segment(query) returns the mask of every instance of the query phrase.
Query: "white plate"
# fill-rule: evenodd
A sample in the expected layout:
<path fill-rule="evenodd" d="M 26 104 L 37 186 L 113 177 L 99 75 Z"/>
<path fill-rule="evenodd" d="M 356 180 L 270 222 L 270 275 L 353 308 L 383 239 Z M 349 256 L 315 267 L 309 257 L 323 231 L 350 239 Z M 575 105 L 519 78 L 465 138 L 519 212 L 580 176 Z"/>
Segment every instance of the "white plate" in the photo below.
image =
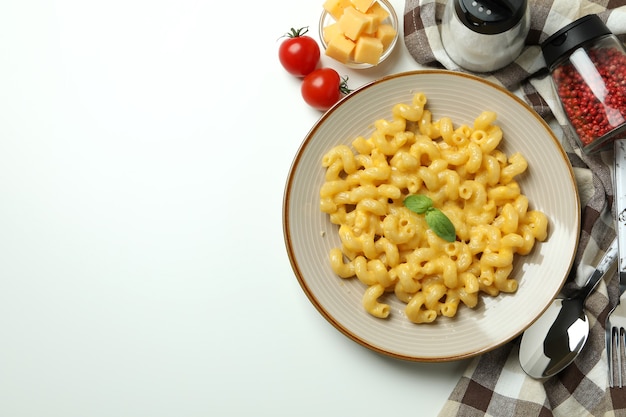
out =
<path fill-rule="evenodd" d="M 323 115 L 305 138 L 293 162 L 286 184 L 283 206 L 284 234 L 287 250 L 294 272 L 302 288 L 314 306 L 334 327 L 353 340 L 377 352 L 399 358 L 417 361 L 448 361 L 471 357 L 493 349 L 520 335 L 546 308 L 562 287 L 573 262 L 580 226 L 580 204 L 572 168 L 558 140 L 543 120 L 520 99 L 506 90 L 474 76 L 455 72 L 434 70 L 403 73 L 389 76 L 358 89 Z M 456 318 L 440 317 L 432 324 L 413 324 L 404 317 L 404 304 L 390 296 L 391 314 L 387 320 L 370 316 L 360 305 L 365 286 L 356 279 L 340 279 L 330 269 L 328 254 L 331 248 L 340 246 L 336 225 L 331 224 L 327 215 L 319 210 L 319 192 L 325 172 L 321 165 L 322 156 L 332 147 L 339 144 L 349 145 L 357 135 L 370 136 L 374 120 L 382 118 L 390 120 L 392 105 L 401 102 L 411 102 L 414 92 L 422 91 L 429 97 L 427 106 L 433 113 L 433 120 L 443 116 L 451 117 L 455 125 L 463 123 L 471 125 L 482 110 L 491 110 L 498 113 L 497 123 L 503 128 L 504 138 L 499 148 L 508 155 L 519 150 L 529 163 L 528 171 L 519 180 L 522 192 L 528 196 L 532 208 L 543 211 L 549 218 L 549 235 L 545 242 L 537 243 L 531 254 L 523 257 L 517 256 L 512 274 L 519 282 L 518 292 L 494 297 L 482 295 L 480 304 L 473 310 L 460 305 Z"/>

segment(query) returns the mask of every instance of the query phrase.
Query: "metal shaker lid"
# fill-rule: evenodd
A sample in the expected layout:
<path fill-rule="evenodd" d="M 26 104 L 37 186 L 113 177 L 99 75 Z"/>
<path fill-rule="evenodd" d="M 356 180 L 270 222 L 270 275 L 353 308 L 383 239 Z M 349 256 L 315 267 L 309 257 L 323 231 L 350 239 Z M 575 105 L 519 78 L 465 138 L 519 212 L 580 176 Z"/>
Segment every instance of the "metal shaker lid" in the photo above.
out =
<path fill-rule="evenodd" d="M 593 14 L 582 17 L 565 26 L 545 40 L 541 45 L 543 55 L 549 70 L 552 70 L 557 61 L 562 57 L 567 56 L 572 52 L 590 41 L 599 37 L 612 34 L 611 32 L 598 15 Z"/>
<path fill-rule="evenodd" d="M 449 0 L 455 2 L 455 8 L 456 14 L 461 22 L 472 31 L 483 34 L 498 34 L 506 31 L 514 27 L 521 21 L 525 14 L 527 7 L 527 0 Z"/>

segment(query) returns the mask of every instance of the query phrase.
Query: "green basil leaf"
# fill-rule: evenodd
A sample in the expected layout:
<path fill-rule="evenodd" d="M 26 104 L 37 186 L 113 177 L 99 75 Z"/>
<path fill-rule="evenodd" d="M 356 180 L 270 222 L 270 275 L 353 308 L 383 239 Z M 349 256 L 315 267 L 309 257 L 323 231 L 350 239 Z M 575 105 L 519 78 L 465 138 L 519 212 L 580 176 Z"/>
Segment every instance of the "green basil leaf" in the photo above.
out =
<path fill-rule="evenodd" d="M 403 202 L 403 203 L 408 209 L 416 213 L 421 214 L 425 213 L 430 208 L 432 208 L 433 202 L 430 198 L 424 195 L 408 195 Z"/>
<path fill-rule="evenodd" d="M 440 210 L 432 207 L 426 211 L 425 219 L 428 225 L 438 236 L 447 241 L 452 242 L 456 240 L 456 234 L 455 229 L 453 224 L 447 216 Z"/>

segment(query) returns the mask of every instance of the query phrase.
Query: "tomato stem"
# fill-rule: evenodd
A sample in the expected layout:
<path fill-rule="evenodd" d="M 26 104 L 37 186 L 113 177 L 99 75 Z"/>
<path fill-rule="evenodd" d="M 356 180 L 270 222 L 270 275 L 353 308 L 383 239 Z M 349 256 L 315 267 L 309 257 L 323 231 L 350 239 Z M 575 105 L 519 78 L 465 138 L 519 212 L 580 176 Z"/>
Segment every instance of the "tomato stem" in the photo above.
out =
<path fill-rule="evenodd" d="M 298 28 L 300 29 L 291 28 L 289 33 L 285 34 L 285 36 L 292 38 L 294 38 L 302 36 L 308 32 L 308 26 L 304 26 L 306 27 Z"/>
<path fill-rule="evenodd" d="M 352 92 L 354 90 L 351 90 L 348 86 L 347 81 L 348 83 L 348 76 L 346 76 L 341 78 L 341 82 L 339 88 L 342 94 L 346 95 Z"/>

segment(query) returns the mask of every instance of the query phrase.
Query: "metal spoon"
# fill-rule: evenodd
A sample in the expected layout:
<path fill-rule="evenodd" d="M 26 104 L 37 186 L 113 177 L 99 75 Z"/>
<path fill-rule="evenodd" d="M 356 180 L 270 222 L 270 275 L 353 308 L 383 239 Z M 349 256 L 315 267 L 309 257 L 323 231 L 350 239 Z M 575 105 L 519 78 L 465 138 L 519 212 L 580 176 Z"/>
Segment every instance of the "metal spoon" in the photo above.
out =
<path fill-rule="evenodd" d="M 538 379 L 553 376 L 571 364 L 583 348 L 589 335 L 589 323 L 584 308 L 585 300 L 594 289 L 601 279 L 618 258 L 617 238 L 608 249 L 585 285 L 572 297 L 563 299 L 559 298 L 555 299 L 545 312 L 523 333 L 519 351 L 519 359 L 522 369 L 530 376 Z"/>

